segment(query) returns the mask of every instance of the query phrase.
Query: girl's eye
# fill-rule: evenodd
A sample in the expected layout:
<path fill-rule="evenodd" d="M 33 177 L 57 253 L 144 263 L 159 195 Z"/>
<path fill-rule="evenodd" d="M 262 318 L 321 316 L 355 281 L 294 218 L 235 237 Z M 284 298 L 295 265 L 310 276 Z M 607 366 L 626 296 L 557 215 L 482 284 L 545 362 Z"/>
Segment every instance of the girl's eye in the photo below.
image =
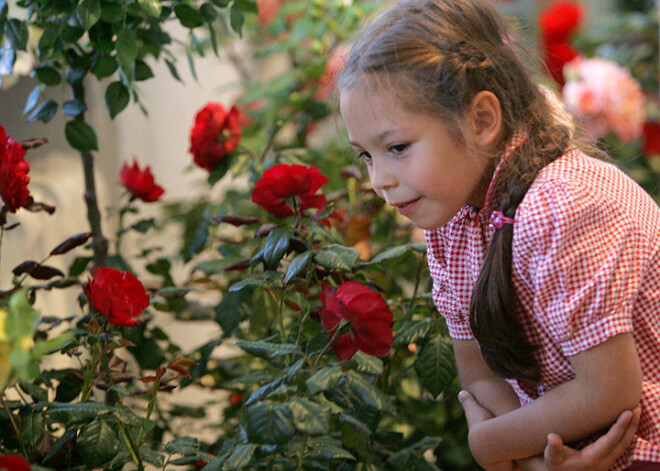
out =
<path fill-rule="evenodd" d="M 357 154 L 356 158 L 360 160 L 363 160 L 368 163 L 369 162 L 371 161 L 371 157 L 369 153 L 365 151 L 362 151 Z"/>
<path fill-rule="evenodd" d="M 400 154 L 406 150 L 408 148 L 409 144 L 405 143 L 402 143 L 398 144 L 390 145 L 388 149 L 391 153 L 396 154 Z"/>

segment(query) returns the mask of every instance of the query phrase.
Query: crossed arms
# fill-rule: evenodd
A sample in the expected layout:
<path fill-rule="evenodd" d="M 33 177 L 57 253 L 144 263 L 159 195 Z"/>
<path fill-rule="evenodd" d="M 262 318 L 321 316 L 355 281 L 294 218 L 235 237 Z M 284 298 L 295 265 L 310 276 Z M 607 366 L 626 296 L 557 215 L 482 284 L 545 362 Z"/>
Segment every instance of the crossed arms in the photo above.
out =
<path fill-rule="evenodd" d="M 513 460 L 520 460 L 521 465 L 527 468 L 524 459 L 541 455 L 548 444 L 548 436 L 552 433 L 557 434 L 564 441 L 569 442 L 584 438 L 613 424 L 624 411 L 633 409 L 638 405 L 641 397 L 642 374 L 632 335 L 628 333 L 617 335 L 594 347 L 579 353 L 569 358 L 576 375 L 574 379 L 556 387 L 540 398 L 521 408 L 517 397 L 508 383 L 494 375 L 487 366 L 475 341 L 453 341 L 460 379 L 463 387 L 488 414 L 480 419 L 473 403 L 463 401 L 470 427 L 469 438 L 470 447 L 476 461 L 485 469 L 494 469 Z M 627 443 L 612 443 L 611 450 L 618 444 L 621 453 Z M 640 415 L 636 412 L 637 421 Z"/>

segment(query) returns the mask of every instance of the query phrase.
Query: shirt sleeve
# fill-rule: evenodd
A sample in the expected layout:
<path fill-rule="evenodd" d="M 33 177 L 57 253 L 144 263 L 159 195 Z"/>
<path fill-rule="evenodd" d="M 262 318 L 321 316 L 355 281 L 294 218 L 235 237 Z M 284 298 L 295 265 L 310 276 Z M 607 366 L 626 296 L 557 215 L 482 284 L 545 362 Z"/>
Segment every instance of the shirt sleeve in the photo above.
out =
<path fill-rule="evenodd" d="M 440 230 L 434 231 L 425 231 L 427 246 L 427 260 L 431 277 L 433 282 L 432 294 L 435 305 L 438 311 L 445 319 L 448 329 L 450 337 L 457 340 L 470 340 L 475 339 L 469 325 L 469 320 L 466 314 L 462 313 L 458 298 L 453 292 L 446 265 L 446 260 L 444 254 L 444 240 Z"/>
<path fill-rule="evenodd" d="M 519 208 L 514 243 L 514 256 L 519 269 L 524 271 L 530 281 L 533 312 L 538 321 L 566 356 L 574 355 L 603 342 L 614 335 L 632 331 L 632 311 L 650 255 L 649 245 L 632 217 L 619 209 L 613 198 L 604 199 L 598 192 L 555 181 L 537 182 Z"/>

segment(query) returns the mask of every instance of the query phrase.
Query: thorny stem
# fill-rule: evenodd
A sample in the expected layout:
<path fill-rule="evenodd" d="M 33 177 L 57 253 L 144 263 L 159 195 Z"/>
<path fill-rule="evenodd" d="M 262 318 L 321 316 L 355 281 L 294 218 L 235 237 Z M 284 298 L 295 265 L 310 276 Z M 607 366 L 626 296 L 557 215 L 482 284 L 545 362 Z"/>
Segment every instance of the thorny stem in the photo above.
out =
<path fill-rule="evenodd" d="M 137 466 L 140 471 L 144 470 L 144 465 L 141 459 L 139 452 L 134 443 L 131 439 L 124 426 L 120 421 L 116 421 L 117 425 L 126 444 L 130 454 L 133 461 Z"/>
<path fill-rule="evenodd" d="M 330 347 L 333 342 L 338 338 L 341 331 L 341 321 L 340 324 L 335 327 L 335 332 L 334 332 L 332 337 L 329 341 L 324 347 L 318 355 L 315 361 L 313 366 L 313 370 L 315 370 L 320 359 L 327 351 Z"/>
<path fill-rule="evenodd" d="M 93 236 L 92 246 L 93 248 L 93 261 L 95 267 L 100 267 L 105 265 L 108 251 L 108 241 L 103 235 L 101 225 L 101 216 L 99 211 L 94 172 L 94 159 L 93 154 L 89 151 L 84 152 L 80 152 L 83 167 L 85 183 L 85 189 L 84 198 L 87 205 L 87 216 Z M 84 86 L 81 82 L 71 85 L 74 99 L 84 100 L 85 91 Z M 75 118 L 84 121 L 84 112 Z"/>
<path fill-rule="evenodd" d="M 0 401 L 1 401 L 4 409 L 8 416 L 11 423 L 13 429 L 19 442 L 23 456 L 28 460 L 28 455 L 23 442 L 20 437 L 20 431 L 13 415 L 5 401 L 4 397 L 0 397 Z"/>
<path fill-rule="evenodd" d="M 408 312 L 405 317 L 409 318 L 412 317 L 412 314 L 415 300 L 417 295 L 421 277 L 421 273 L 423 269 L 422 261 L 417 256 L 418 260 L 418 268 L 416 274 L 413 294 L 410 300 L 408 308 Z"/>
<path fill-rule="evenodd" d="M 142 444 L 146 431 L 146 425 L 149 421 L 152 413 L 154 409 L 158 391 L 160 381 L 160 377 L 157 375 L 152 388 L 150 396 L 147 410 L 146 415 L 142 424 L 141 425 L 137 441 L 138 447 Z"/>

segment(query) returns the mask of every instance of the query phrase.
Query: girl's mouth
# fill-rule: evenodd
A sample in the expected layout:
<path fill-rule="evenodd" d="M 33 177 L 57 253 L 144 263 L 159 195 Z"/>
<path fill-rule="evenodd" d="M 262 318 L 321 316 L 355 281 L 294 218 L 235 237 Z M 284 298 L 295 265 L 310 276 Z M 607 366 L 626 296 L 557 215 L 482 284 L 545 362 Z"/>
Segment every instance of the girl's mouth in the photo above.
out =
<path fill-rule="evenodd" d="M 393 204 L 397 209 L 400 214 L 407 217 L 409 215 L 416 209 L 418 203 L 421 199 L 421 197 L 416 198 L 416 199 L 401 203 Z"/>

